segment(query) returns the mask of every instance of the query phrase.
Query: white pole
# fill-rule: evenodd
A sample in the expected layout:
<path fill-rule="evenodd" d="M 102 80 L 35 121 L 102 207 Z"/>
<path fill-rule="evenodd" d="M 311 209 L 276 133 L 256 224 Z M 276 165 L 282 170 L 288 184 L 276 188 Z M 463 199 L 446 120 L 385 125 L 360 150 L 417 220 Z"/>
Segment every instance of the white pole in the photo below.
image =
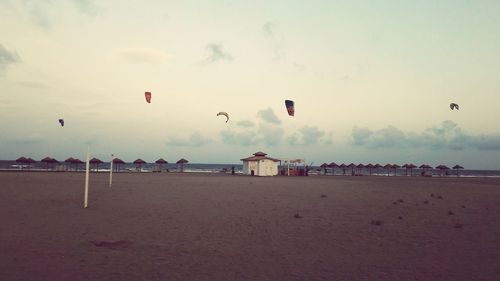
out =
<path fill-rule="evenodd" d="M 114 155 L 112 154 L 111 156 L 110 169 L 109 187 L 113 186 L 112 185 L 112 179 L 113 165 Z"/>
<path fill-rule="evenodd" d="M 85 183 L 84 200 L 84 208 L 87 208 L 88 206 L 88 191 L 89 173 L 89 146 L 87 151 L 86 166 Z"/>

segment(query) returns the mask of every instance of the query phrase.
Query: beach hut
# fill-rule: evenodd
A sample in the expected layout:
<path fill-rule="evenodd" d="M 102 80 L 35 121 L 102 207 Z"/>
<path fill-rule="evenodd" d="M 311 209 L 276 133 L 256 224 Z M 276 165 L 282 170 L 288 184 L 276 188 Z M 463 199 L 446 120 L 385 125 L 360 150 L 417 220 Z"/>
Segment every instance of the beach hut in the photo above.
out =
<path fill-rule="evenodd" d="M 328 164 L 328 167 L 332 168 L 332 175 L 335 175 L 335 168 L 339 167 L 339 165 L 338 165 L 334 162 L 330 162 L 332 163 Z"/>
<path fill-rule="evenodd" d="M 99 167 L 100 166 L 98 165 L 103 163 L 103 161 L 97 158 L 91 158 L 93 159 L 89 160 L 89 164 L 93 166 L 94 170 L 96 170 L 98 172 Z"/>
<path fill-rule="evenodd" d="M 125 163 L 124 161 L 118 158 L 114 158 L 113 161 L 113 163 L 115 171 L 120 171 L 121 164 L 122 165 L 126 164 Z"/>
<path fill-rule="evenodd" d="M 178 169 L 180 172 L 184 172 L 184 168 L 187 163 L 189 163 L 189 161 L 183 158 L 179 160 L 175 163 L 178 165 Z"/>
<path fill-rule="evenodd" d="M 456 172 L 457 178 L 459 175 L 459 169 L 463 169 L 465 168 L 459 165 L 456 165 L 452 168 L 457 171 Z"/>
<path fill-rule="evenodd" d="M 141 171 L 141 168 L 143 164 L 147 164 L 146 163 L 144 160 L 140 159 L 137 159 L 133 162 L 136 166 L 136 171 Z"/>
<path fill-rule="evenodd" d="M 251 156 L 240 160 L 243 161 L 243 174 L 249 175 L 264 176 L 273 176 L 278 174 L 278 163 L 280 160 L 268 157 L 266 153 L 262 152 L 256 152 Z"/>
<path fill-rule="evenodd" d="M 155 164 L 157 164 L 157 168 L 154 169 L 155 173 L 157 170 L 157 172 L 161 172 L 162 170 L 162 165 L 167 164 L 169 163 L 165 160 L 161 158 L 156 161 L 155 160 Z"/>

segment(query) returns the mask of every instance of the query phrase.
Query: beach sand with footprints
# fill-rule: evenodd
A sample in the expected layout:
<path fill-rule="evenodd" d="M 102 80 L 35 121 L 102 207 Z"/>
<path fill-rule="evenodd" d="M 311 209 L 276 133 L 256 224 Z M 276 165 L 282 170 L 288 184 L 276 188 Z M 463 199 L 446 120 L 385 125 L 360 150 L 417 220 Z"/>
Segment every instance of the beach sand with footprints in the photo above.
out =
<path fill-rule="evenodd" d="M 0 177 L 0 280 L 427 280 L 500 280 L 500 178 L 352 177 L 334 176 L 280 177 L 263 178 L 222 174 L 182 173 L 121 173 L 113 175 L 113 187 L 108 188 L 108 174 L 92 173 L 90 177 L 89 208 L 83 209 L 84 174 L 71 172 L 1 172 Z"/>

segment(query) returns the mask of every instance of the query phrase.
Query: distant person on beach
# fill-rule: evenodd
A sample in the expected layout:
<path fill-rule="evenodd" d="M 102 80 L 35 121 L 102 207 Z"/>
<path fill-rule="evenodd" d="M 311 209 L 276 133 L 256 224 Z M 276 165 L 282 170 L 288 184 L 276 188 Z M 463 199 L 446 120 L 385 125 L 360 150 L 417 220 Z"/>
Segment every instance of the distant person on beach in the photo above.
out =
<path fill-rule="evenodd" d="M 234 165 L 232 165 L 231 170 L 231 174 L 234 175 L 235 173 L 235 169 Z"/>

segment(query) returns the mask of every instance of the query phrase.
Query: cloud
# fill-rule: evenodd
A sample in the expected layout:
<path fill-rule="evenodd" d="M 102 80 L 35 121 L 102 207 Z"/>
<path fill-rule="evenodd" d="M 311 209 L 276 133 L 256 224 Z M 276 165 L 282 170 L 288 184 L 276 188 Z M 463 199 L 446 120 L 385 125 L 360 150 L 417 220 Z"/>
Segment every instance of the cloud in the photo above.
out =
<path fill-rule="evenodd" d="M 281 144 L 283 140 L 284 132 L 282 128 L 272 125 L 261 123 L 257 130 L 247 130 L 239 132 L 231 130 L 220 131 L 220 133 L 223 143 L 233 145 L 241 145 L 243 146 L 258 145 L 275 146 Z"/>
<path fill-rule="evenodd" d="M 239 126 L 245 128 L 253 127 L 254 125 L 254 123 L 248 120 L 242 120 L 237 122 L 237 126 Z"/>
<path fill-rule="evenodd" d="M 52 88 L 52 87 L 42 82 L 30 81 L 18 81 L 14 83 L 24 87 L 38 89 L 48 89 Z"/>
<path fill-rule="evenodd" d="M 309 145 L 316 144 L 320 143 L 321 138 L 325 135 L 325 132 L 321 130 L 316 127 L 310 126 L 305 126 L 300 129 L 299 128 L 299 132 L 291 135 L 287 138 L 287 142 L 291 145 Z"/>
<path fill-rule="evenodd" d="M 233 57 L 226 51 L 224 49 L 222 45 L 218 44 L 211 43 L 206 46 L 206 49 L 208 53 L 207 59 L 206 57 L 205 62 L 208 63 L 214 63 L 221 60 L 232 61 Z"/>
<path fill-rule="evenodd" d="M 457 124 L 450 120 L 446 120 L 439 125 L 428 128 L 420 133 L 416 133 L 412 132 L 406 133 L 399 129 L 393 126 L 389 126 L 380 130 L 374 131 L 367 128 L 362 128 L 354 127 L 351 134 L 352 139 L 351 144 L 355 145 L 364 146 L 371 148 L 390 148 L 394 147 L 407 148 L 426 147 L 435 150 L 442 149 L 461 150 L 473 148 L 481 150 L 500 150 L 500 134 L 494 135 L 478 135 L 476 136 L 465 133 Z"/>
<path fill-rule="evenodd" d="M 167 145 L 176 146 L 177 146 L 200 147 L 214 142 L 211 139 L 203 137 L 202 135 L 198 133 L 194 133 L 188 138 L 181 138 L 173 137 L 169 138 L 166 142 Z"/>
<path fill-rule="evenodd" d="M 20 56 L 15 52 L 10 51 L 5 48 L 1 43 L 0 45 L 0 70 L 4 69 L 10 65 L 16 63 L 20 62 L 21 60 Z"/>
<path fill-rule="evenodd" d="M 277 124 L 277 125 L 281 124 L 281 120 L 276 116 L 272 108 L 267 108 L 269 109 L 261 110 L 256 115 L 264 121 L 273 124 Z"/>
<path fill-rule="evenodd" d="M 162 51 L 161 50 L 145 48 L 126 48 L 120 49 L 114 52 L 115 56 L 119 59 L 131 63 L 145 63 L 156 64 L 166 60 L 169 58 L 169 55 Z"/>
<path fill-rule="evenodd" d="M 94 2 L 96 1 L 92 0 L 73 0 L 73 1 L 76 5 L 79 11 L 84 14 L 91 16 L 93 16 L 97 15 L 98 10 Z"/>
<path fill-rule="evenodd" d="M 279 31 L 278 27 L 275 23 L 268 21 L 262 27 L 263 33 L 266 40 L 268 44 L 274 55 L 274 61 L 282 61 L 286 60 L 285 40 Z"/>

